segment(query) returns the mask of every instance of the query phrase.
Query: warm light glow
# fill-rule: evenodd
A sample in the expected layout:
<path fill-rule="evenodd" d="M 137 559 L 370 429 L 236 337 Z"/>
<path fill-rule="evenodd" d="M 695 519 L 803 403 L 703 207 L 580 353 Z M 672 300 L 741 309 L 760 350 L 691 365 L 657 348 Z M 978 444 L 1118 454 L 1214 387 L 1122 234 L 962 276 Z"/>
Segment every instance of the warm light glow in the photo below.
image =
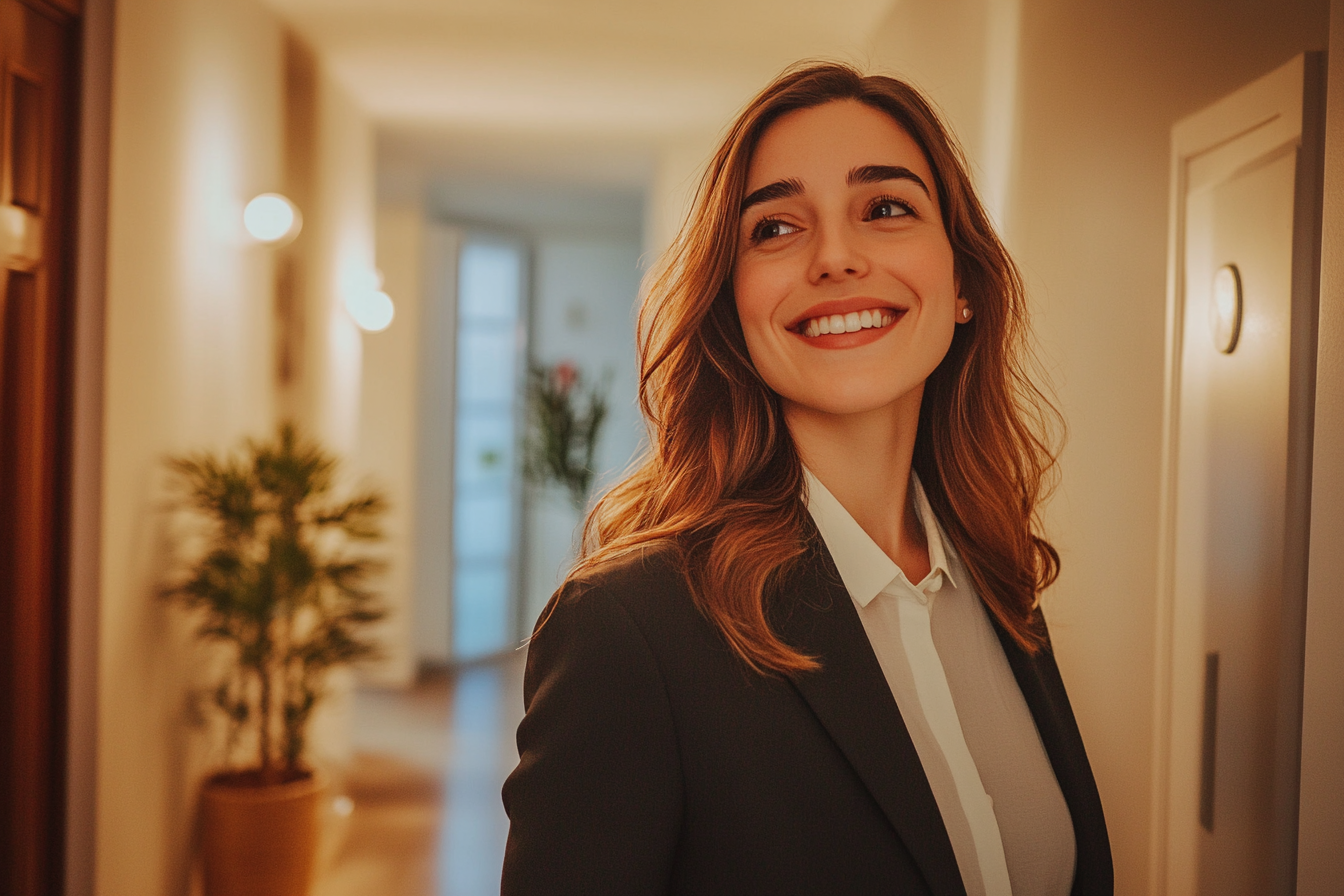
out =
<path fill-rule="evenodd" d="M 276 243 L 298 234 L 301 227 L 301 217 L 299 211 L 289 199 L 279 193 L 264 193 L 253 198 L 245 207 L 243 217 L 245 226 L 250 235 L 257 240 L 264 243 Z"/>
<path fill-rule="evenodd" d="M 346 302 L 347 310 L 361 329 L 371 332 L 385 331 L 394 318 L 394 305 L 387 293 L 380 290 L 371 290 L 354 293 Z"/>

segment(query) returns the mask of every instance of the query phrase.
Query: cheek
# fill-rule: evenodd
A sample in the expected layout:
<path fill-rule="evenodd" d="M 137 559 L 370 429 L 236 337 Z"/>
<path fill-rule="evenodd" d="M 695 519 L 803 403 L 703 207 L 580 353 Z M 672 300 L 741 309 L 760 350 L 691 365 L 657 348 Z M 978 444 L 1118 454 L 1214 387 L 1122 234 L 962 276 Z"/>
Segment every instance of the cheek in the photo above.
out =
<path fill-rule="evenodd" d="M 768 270 L 759 265 L 739 266 L 735 271 L 732 280 L 734 300 L 749 356 L 759 372 L 770 366 L 769 343 L 774 324 L 774 312 L 781 298 L 780 285 Z"/>
<path fill-rule="evenodd" d="M 740 321 L 744 331 L 748 333 L 768 324 L 771 311 L 775 304 L 768 275 L 757 265 L 740 265 L 734 272 L 732 280 L 734 298 Z"/>
<path fill-rule="evenodd" d="M 944 240 L 927 244 L 918 252 L 905 257 L 905 275 L 911 277 L 916 281 L 915 285 L 927 302 L 939 304 L 956 299 L 957 292 L 956 280 L 954 270 L 954 256 L 950 246 Z"/>

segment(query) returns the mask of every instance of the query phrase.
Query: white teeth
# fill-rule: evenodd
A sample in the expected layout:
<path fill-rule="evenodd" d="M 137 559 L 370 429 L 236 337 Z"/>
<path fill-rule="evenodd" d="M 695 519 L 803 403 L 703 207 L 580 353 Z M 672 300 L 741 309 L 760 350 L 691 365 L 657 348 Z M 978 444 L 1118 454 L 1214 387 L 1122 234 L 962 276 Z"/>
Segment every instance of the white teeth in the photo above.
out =
<path fill-rule="evenodd" d="M 883 309 L 869 309 L 858 312 L 850 312 L 844 315 L 836 314 L 809 319 L 801 328 L 802 334 L 809 338 L 821 335 L 857 332 L 862 329 L 879 328 L 887 326 L 896 320 L 896 316 L 893 312 Z"/>

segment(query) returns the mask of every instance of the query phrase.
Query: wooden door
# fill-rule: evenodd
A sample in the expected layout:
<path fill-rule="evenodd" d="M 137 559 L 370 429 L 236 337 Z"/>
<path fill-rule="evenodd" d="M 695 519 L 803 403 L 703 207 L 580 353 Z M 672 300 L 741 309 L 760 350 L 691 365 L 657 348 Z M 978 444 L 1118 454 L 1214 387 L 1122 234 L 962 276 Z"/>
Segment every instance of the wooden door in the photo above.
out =
<path fill-rule="evenodd" d="M 48 3 L 0 0 L 0 289 L 0 892 L 17 896 L 53 896 L 61 891 L 64 755 L 64 650 L 66 592 L 63 579 L 68 446 L 70 346 L 72 329 L 74 153 L 78 104 L 75 77 L 78 17 L 77 0 Z"/>

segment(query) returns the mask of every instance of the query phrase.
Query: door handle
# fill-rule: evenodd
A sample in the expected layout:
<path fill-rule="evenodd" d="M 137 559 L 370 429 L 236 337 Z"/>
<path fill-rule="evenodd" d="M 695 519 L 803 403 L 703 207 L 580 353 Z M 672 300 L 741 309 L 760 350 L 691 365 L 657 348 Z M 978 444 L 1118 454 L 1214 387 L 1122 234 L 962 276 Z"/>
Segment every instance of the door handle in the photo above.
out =
<path fill-rule="evenodd" d="M 1213 825 L 1218 693 L 1219 652 L 1207 652 L 1205 659 L 1200 784 L 1199 816 L 1201 825 L 1208 831 L 1213 832 Z"/>

